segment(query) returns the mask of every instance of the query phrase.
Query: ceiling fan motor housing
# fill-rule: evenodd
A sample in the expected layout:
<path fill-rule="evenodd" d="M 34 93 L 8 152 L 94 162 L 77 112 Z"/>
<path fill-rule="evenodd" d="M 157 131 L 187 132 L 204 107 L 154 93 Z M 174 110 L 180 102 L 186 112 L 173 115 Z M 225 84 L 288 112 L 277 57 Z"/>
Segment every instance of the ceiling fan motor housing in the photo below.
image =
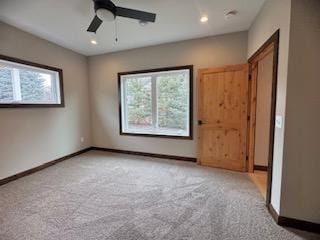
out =
<path fill-rule="evenodd" d="M 94 2 L 94 7 L 95 11 L 98 16 L 101 20 L 105 20 L 107 19 L 101 19 L 102 17 L 99 16 L 99 10 L 106 10 L 111 13 L 112 13 L 113 17 L 113 19 L 111 19 L 111 17 L 110 16 L 108 20 L 113 20 L 114 20 L 116 16 L 116 10 L 117 8 L 111 1 L 107 0 L 93 0 Z"/>

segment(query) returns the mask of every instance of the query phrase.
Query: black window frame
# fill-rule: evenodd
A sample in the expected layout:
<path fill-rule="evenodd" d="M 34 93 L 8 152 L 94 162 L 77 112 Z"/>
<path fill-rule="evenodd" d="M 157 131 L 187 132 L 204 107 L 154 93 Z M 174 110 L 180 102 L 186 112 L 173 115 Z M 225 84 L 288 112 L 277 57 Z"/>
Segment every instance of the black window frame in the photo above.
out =
<path fill-rule="evenodd" d="M 194 65 L 185 65 L 183 66 L 168 67 L 162 68 L 150 69 L 133 71 L 123 72 L 118 72 L 118 91 L 119 113 L 119 131 L 120 135 L 127 136 L 149 137 L 160 138 L 178 139 L 183 140 L 193 140 L 193 77 Z M 162 134 L 135 133 L 123 132 L 122 119 L 122 99 L 121 78 L 122 76 L 129 75 L 160 72 L 172 71 L 176 70 L 189 70 L 189 135 L 187 136 L 168 135 Z"/>
<path fill-rule="evenodd" d="M 43 104 L 39 103 L 25 103 L 27 104 L 19 103 L 0 103 L 0 108 L 61 108 L 65 107 L 64 95 L 63 80 L 63 70 L 59 68 L 49 66 L 37 63 L 24 60 L 16 58 L 3 55 L 0 54 L 0 60 L 2 60 L 14 63 L 22 64 L 24 65 L 38 68 L 52 71 L 57 72 L 59 77 L 59 83 L 60 103 L 51 103 L 53 104 L 47 103 Z"/>

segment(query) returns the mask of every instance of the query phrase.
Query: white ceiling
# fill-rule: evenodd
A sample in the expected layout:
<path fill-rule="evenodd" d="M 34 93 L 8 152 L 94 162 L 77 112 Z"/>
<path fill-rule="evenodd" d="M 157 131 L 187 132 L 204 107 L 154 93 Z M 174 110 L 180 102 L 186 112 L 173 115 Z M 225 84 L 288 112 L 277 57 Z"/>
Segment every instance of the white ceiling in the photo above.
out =
<path fill-rule="evenodd" d="M 68 48 L 85 55 L 93 55 L 146 46 L 189 39 L 247 30 L 250 26 L 263 4 L 264 0 L 113 0 L 116 5 L 140 10 L 153 12 L 157 14 L 156 23 L 141 27 L 136 20 L 118 17 L 117 21 L 119 41 L 115 43 L 115 26 L 114 22 L 107 22 L 102 24 L 96 35 L 86 31 L 94 15 L 93 4 L 92 0 L 0 0 L 0 20 L 7 23 L 62 46 Z M 224 15 L 231 10 L 237 10 L 238 14 L 235 18 L 229 21 L 225 20 Z M 206 24 L 200 23 L 199 19 L 202 14 L 208 15 L 209 20 Z M 98 45 L 92 45 L 90 42 L 91 38 L 97 40 Z"/>

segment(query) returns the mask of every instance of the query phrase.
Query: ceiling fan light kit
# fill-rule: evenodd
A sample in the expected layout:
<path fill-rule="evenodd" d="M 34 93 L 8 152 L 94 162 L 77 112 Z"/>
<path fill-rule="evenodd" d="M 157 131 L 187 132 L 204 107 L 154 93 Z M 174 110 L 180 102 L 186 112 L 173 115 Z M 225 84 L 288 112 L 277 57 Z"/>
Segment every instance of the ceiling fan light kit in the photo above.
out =
<path fill-rule="evenodd" d="M 89 27 L 86 31 L 91 32 L 97 33 L 96 32 L 104 20 L 105 21 L 113 21 L 115 20 L 117 16 L 129 18 L 138 20 L 140 24 L 144 26 L 145 25 L 150 22 L 155 22 L 156 16 L 156 14 L 137 10 L 130 9 L 126 8 L 118 7 L 109 0 L 93 0 L 94 4 L 94 9 L 96 14 Z"/>
<path fill-rule="evenodd" d="M 103 9 L 98 9 L 96 12 L 97 17 L 101 20 L 104 21 L 111 21 L 115 20 L 115 15 L 111 12 L 107 10 Z"/>

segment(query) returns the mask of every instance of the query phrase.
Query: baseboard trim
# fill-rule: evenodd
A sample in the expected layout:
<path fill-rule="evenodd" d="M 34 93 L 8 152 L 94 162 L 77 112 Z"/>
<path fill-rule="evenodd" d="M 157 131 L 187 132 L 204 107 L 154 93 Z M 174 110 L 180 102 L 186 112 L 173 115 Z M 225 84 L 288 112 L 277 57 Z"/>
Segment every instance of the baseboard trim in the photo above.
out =
<path fill-rule="evenodd" d="M 267 206 L 267 207 L 269 211 L 269 212 L 276 223 L 278 223 L 279 216 L 275 209 L 273 207 L 271 203 L 270 202 Z"/>
<path fill-rule="evenodd" d="M 196 162 L 197 160 L 196 158 L 179 156 L 169 155 L 159 154 L 143 152 L 132 151 L 115 149 L 107 148 L 96 147 L 92 147 L 91 150 L 103 151 L 108 152 L 118 153 L 125 154 L 142 156 L 158 158 L 164 159 L 168 159 L 185 161 Z"/>
<path fill-rule="evenodd" d="M 298 229 L 311 232 L 320 233 L 320 224 L 315 223 L 302 220 L 281 216 L 280 217 L 271 204 L 268 204 L 268 209 L 273 218 L 279 226 L 294 228 Z"/>
<path fill-rule="evenodd" d="M 320 233 L 320 224 L 315 223 L 302 220 L 281 216 L 279 216 L 278 220 L 278 224 L 281 226 L 294 228 L 302 230 L 311 232 Z"/>
<path fill-rule="evenodd" d="M 268 171 L 268 166 L 256 165 L 254 165 L 254 170 L 264 171 Z"/>
<path fill-rule="evenodd" d="M 0 180 L 0 186 L 5 184 L 23 177 L 31 174 L 49 167 L 58 163 L 66 160 L 81 154 L 91 150 L 91 147 L 90 147 L 65 156 L 51 161 L 43 164 L 39 166 L 33 168 L 16 174 Z"/>

